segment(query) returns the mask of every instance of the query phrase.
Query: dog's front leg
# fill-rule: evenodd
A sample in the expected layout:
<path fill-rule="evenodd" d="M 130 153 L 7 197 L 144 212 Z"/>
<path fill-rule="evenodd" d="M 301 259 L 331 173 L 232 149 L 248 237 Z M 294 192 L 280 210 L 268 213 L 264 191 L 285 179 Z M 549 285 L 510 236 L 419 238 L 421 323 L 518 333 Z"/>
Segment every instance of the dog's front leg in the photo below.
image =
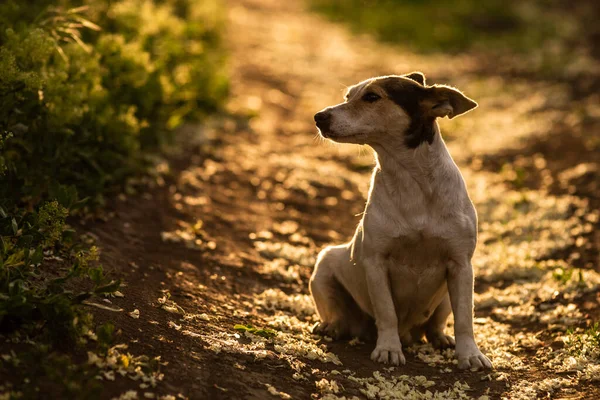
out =
<path fill-rule="evenodd" d="M 389 280 L 389 275 L 386 268 L 385 261 L 382 257 L 372 257 L 371 259 L 365 260 L 367 285 L 376 323 L 378 335 L 376 347 L 371 355 L 371 360 L 387 364 L 390 363 L 394 365 L 405 364 L 406 361 L 403 353 L 398 331 L 398 323 Z"/>
<path fill-rule="evenodd" d="M 479 370 L 485 368 L 492 368 L 491 362 L 479 349 L 475 342 L 473 330 L 473 292 L 474 286 L 473 268 L 469 260 L 461 262 L 451 262 L 448 272 L 448 286 L 455 323 L 456 354 L 458 359 L 458 365 L 459 369 L 474 369 Z"/>

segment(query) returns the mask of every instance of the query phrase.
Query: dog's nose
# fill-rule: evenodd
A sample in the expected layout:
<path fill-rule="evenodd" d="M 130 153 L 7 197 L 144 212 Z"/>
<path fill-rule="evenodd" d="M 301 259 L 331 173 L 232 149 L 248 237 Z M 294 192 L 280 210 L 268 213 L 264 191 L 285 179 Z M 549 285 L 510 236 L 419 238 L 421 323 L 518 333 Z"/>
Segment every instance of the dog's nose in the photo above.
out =
<path fill-rule="evenodd" d="M 327 111 L 322 111 L 317 113 L 314 117 L 317 127 L 323 131 L 324 130 L 328 130 L 331 118 L 331 113 Z"/>
<path fill-rule="evenodd" d="M 331 117 L 331 115 L 329 112 L 325 111 L 322 111 L 315 114 L 314 118 L 316 123 L 319 124 L 323 124 L 329 121 Z"/>

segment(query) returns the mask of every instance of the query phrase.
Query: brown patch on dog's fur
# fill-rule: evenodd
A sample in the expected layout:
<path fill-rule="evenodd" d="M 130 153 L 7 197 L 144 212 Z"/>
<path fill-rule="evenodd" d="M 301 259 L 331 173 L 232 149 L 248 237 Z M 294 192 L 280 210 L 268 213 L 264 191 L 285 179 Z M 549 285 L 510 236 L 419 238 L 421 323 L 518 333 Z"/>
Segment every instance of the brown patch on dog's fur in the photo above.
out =
<path fill-rule="evenodd" d="M 435 136 L 435 132 L 434 125 L 435 117 L 428 115 L 422 104 L 429 96 L 427 89 L 421 84 L 413 78 L 397 77 L 385 77 L 379 83 L 391 100 L 404 109 L 411 119 L 411 123 L 405 134 L 405 145 L 410 148 L 415 148 L 419 146 L 424 142 L 433 143 Z M 425 82 L 424 75 L 423 82 Z"/>
<path fill-rule="evenodd" d="M 426 79 L 424 74 L 418 71 L 416 71 L 405 75 L 404 76 L 424 86 L 426 86 L 426 82 L 425 84 Z"/>
<path fill-rule="evenodd" d="M 463 95 L 459 90 L 446 86 L 425 86 L 425 76 L 419 72 L 414 72 L 404 76 L 393 76 L 385 77 L 375 81 L 383 88 L 389 98 L 405 110 L 412 120 L 406 134 L 405 144 L 410 148 L 415 148 L 425 142 L 432 144 L 435 138 L 435 131 L 434 124 L 437 117 L 447 116 L 451 118 L 464 113 L 476 107 L 477 103 Z"/>

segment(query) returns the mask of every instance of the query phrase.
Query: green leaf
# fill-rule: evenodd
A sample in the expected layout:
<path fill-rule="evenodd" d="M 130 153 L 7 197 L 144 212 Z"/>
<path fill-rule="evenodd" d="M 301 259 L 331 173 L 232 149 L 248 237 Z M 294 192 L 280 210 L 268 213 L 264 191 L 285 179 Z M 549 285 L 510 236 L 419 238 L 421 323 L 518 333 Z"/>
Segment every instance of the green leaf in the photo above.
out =
<path fill-rule="evenodd" d="M 67 13 L 70 14 L 77 14 L 88 10 L 89 8 L 88 4 L 83 6 L 75 7 L 67 10 Z"/>
<path fill-rule="evenodd" d="M 4 209 L 2 209 L 4 208 L 0 206 L 0 217 L 5 218 L 7 217 L 7 215 Z"/>
<path fill-rule="evenodd" d="M 90 269 L 88 273 L 89 276 L 95 284 L 100 284 L 104 277 L 103 270 L 100 266 L 96 268 L 90 268 Z"/>
<path fill-rule="evenodd" d="M 25 285 L 24 281 L 21 279 L 16 279 L 9 283 L 8 288 L 8 294 L 9 296 L 14 298 L 19 297 L 23 290 L 23 286 Z"/>
<path fill-rule="evenodd" d="M 33 266 L 41 264 L 43 260 L 43 251 L 42 246 L 39 246 L 35 251 L 31 257 L 30 262 Z"/>
<path fill-rule="evenodd" d="M 80 22 L 84 27 L 91 29 L 95 31 L 100 31 L 102 30 L 101 27 L 82 17 L 77 15 L 73 17 Z"/>
<path fill-rule="evenodd" d="M 56 199 L 60 205 L 68 209 L 77 201 L 77 191 L 74 185 L 66 186 L 67 185 L 54 184 L 49 189 L 49 197 L 52 199 Z"/>
<path fill-rule="evenodd" d="M 60 288 L 66 282 L 75 277 L 75 275 L 72 269 L 68 274 L 62 277 L 51 280 L 49 284 L 49 287 Z"/>
<path fill-rule="evenodd" d="M 31 235 L 24 235 L 20 237 L 19 238 L 17 242 L 17 246 L 22 248 L 26 248 L 27 249 L 31 247 L 33 240 L 33 236 Z"/>
<path fill-rule="evenodd" d="M 82 292 L 73 299 L 73 301 L 75 304 L 79 304 L 85 300 L 86 300 L 92 296 L 92 293 L 88 292 Z"/>
<path fill-rule="evenodd" d="M 7 244 L 2 236 L 0 236 L 0 241 L 1 249 L 0 247 L 1 252 L 0 252 L 1 254 L 5 254 L 8 252 L 9 244 Z"/>
<path fill-rule="evenodd" d="M 76 237 L 76 231 L 72 229 L 65 229 L 62 233 L 62 242 L 70 243 L 74 241 Z"/>
<path fill-rule="evenodd" d="M 90 198 L 89 196 L 87 197 L 86 197 L 73 203 L 71 207 L 72 210 L 77 210 L 82 208 L 86 205 Z"/>
<path fill-rule="evenodd" d="M 96 333 L 98 340 L 98 344 L 101 349 L 107 349 L 112 343 L 114 339 L 114 335 L 115 327 L 112 323 L 106 323 L 96 328 Z"/>
<path fill-rule="evenodd" d="M 108 284 L 103 286 L 98 287 L 94 289 L 94 293 L 97 294 L 112 293 L 119 289 L 121 284 L 120 280 L 116 280 L 118 281 L 112 281 Z"/>
<path fill-rule="evenodd" d="M 236 324 L 234 327 L 235 330 L 242 332 L 246 332 L 266 338 L 271 338 L 277 336 L 277 331 L 268 328 L 262 329 L 251 326 L 253 325 L 247 324 L 249 325 Z"/>
<path fill-rule="evenodd" d="M 17 235 L 18 231 L 18 226 L 16 221 L 15 218 L 12 218 L 11 225 L 12 223 L 12 228 L 14 235 Z"/>

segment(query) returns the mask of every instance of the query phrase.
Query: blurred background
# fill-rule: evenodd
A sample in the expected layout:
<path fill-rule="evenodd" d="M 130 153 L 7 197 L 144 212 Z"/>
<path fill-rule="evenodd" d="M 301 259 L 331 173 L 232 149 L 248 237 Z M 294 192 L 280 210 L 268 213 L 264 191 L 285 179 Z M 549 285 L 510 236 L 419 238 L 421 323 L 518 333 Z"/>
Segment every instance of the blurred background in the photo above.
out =
<path fill-rule="evenodd" d="M 585 47 L 597 53 L 598 28 L 593 23 L 599 12 L 595 1 L 577 1 L 573 2 L 556 0 L 542 1 L 492 1 L 481 2 L 466 0 L 452 1 L 430 0 L 401 1 L 387 0 L 352 0 L 346 1 L 324 0 L 309 0 L 313 9 L 326 15 L 334 21 L 346 23 L 356 32 L 365 32 L 375 35 L 378 39 L 404 46 L 426 53 L 441 51 L 451 53 L 468 50 L 475 51 L 511 51 L 522 53 L 533 51 L 537 53 L 552 53 L 556 56 L 584 52 Z"/>

